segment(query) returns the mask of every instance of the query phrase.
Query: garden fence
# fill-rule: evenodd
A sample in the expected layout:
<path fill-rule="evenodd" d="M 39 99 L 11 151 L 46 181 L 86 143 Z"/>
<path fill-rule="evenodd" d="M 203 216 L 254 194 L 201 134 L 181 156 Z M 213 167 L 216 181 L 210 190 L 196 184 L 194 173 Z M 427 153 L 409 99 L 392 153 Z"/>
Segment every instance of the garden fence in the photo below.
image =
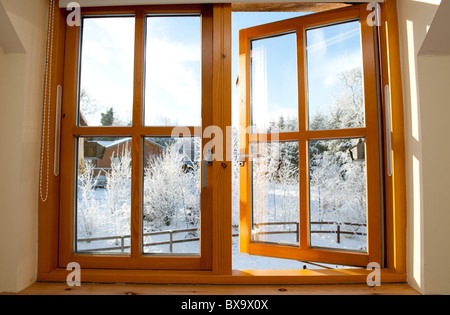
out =
<path fill-rule="evenodd" d="M 169 252 L 173 253 L 173 245 L 181 243 L 199 241 L 200 237 L 193 237 L 182 239 L 175 239 L 173 235 L 180 233 L 190 233 L 194 234 L 200 231 L 198 228 L 193 228 L 189 229 L 185 229 L 169 230 L 146 233 L 143 234 L 144 238 L 159 235 L 168 235 L 168 240 L 148 243 L 144 242 L 143 246 L 145 247 L 165 245 L 169 245 Z M 341 241 L 341 235 L 367 235 L 367 232 L 349 231 L 342 228 L 346 226 L 359 227 L 366 227 L 366 224 L 345 222 L 341 223 L 321 221 L 309 223 L 312 225 L 328 226 L 328 230 L 311 230 L 310 234 L 336 234 L 338 245 Z M 99 241 L 103 241 L 116 240 L 116 245 L 114 246 L 89 249 L 83 251 L 91 252 L 108 251 L 115 251 L 120 250 L 122 253 L 130 247 L 125 240 L 130 239 L 130 235 L 125 235 L 123 236 L 114 236 L 91 238 L 77 239 L 78 243 L 89 243 Z M 286 226 L 293 225 L 294 229 L 290 229 L 286 230 L 282 229 L 270 231 L 257 232 L 258 235 L 273 234 L 296 234 L 296 241 L 299 242 L 299 222 L 268 222 L 253 224 L 257 227 L 266 226 L 277 226 L 275 225 Z M 231 237 L 238 237 L 239 233 L 233 233 Z"/>

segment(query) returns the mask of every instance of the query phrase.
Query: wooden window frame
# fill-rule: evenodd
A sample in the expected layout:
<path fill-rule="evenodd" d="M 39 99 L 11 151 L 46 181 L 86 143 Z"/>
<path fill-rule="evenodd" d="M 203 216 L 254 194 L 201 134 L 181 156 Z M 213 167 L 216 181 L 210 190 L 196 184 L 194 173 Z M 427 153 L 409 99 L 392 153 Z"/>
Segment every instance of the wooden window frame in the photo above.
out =
<path fill-rule="evenodd" d="M 65 183 L 75 183 L 73 168 L 76 155 L 75 147 L 76 139 L 80 137 L 93 136 L 124 136 L 132 139 L 131 222 L 131 244 L 130 253 L 125 255 L 82 253 L 74 252 L 74 217 L 73 213 L 74 193 L 72 185 L 62 185 L 60 191 L 60 240 L 59 244 L 60 266 L 66 266 L 71 262 L 77 262 L 84 268 L 106 268 L 145 269 L 149 266 L 153 269 L 210 270 L 212 262 L 211 255 L 211 211 L 201 211 L 200 247 L 200 255 L 147 255 L 142 253 L 142 218 L 141 211 L 143 172 L 143 138 L 148 137 L 171 137 L 173 127 L 155 127 L 145 126 L 143 117 L 144 107 L 143 103 L 145 59 L 145 21 L 148 15 L 197 15 L 201 16 L 202 50 L 202 90 L 210 91 L 212 79 L 210 51 L 211 51 L 211 8 L 206 6 L 184 6 L 175 8 L 170 7 L 157 6 L 153 7 L 132 7 L 84 8 L 81 13 L 83 18 L 103 16 L 133 16 L 135 20 L 135 48 L 133 98 L 133 122 L 131 127 L 94 127 L 78 126 L 76 114 L 78 91 L 81 27 L 76 26 L 66 27 L 66 37 L 63 100 L 63 115 L 61 138 L 65 139 L 61 144 L 61 181 Z M 210 113 L 212 104 L 209 93 L 202 93 L 202 119 L 205 126 L 212 125 Z M 202 190 L 202 209 L 211 208 L 211 188 Z M 200 126 L 187 126 L 192 136 L 197 134 Z"/>
<path fill-rule="evenodd" d="M 275 134 L 278 141 L 296 141 L 299 145 L 299 194 L 300 198 L 299 225 L 299 246 L 286 246 L 251 241 L 252 218 L 250 174 L 249 151 L 249 144 L 271 141 L 272 134 L 253 133 L 241 135 L 241 154 L 247 155 L 246 162 L 240 171 L 241 220 L 240 243 L 241 251 L 251 254 L 342 265 L 347 266 L 367 266 L 371 261 L 382 265 L 382 255 L 380 181 L 379 136 L 375 50 L 374 29 L 365 22 L 369 13 L 364 5 L 359 5 L 318 13 L 257 26 L 241 30 L 239 43 L 240 77 L 240 98 L 245 101 L 241 106 L 241 130 L 247 130 L 251 123 L 250 92 L 250 42 L 255 39 L 266 38 L 280 34 L 296 34 L 297 43 L 298 109 L 299 130 Z M 368 248 L 367 252 L 362 252 L 317 248 L 309 245 L 309 206 L 308 141 L 342 139 L 348 138 L 366 138 L 367 200 L 367 240 Z M 308 130 L 308 121 L 306 41 L 305 36 L 307 29 L 321 26 L 343 23 L 349 21 L 360 21 L 365 117 L 365 126 L 357 128 L 322 130 Z"/>
<path fill-rule="evenodd" d="M 214 162 L 211 174 L 214 188 L 222 190 L 223 194 L 213 195 L 212 222 L 212 258 L 210 270 L 148 270 L 126 269 L 119 265 L 116 269 L 86 268 L 81 273 L 83 282 L 173 283 L 253 284 L 366 283 L 368 274 L 373 270 L 359 269 L 312 270 L 232 270 L 231 257 L 231 164 L 226 161 L 228 167 L 224 168 L 220 163 Z M 404 156 L 403 105 L 401 79 L 396 0 L 387 0 L 381 7 L 381 25 L 379 29 L 381 48 L 380 85 L 390 84 L 391 124 L 392 148 L 393 176 L 384 176 L 386 247 L 386 267 L 381 270 L 381 282 L 406 282 L 406 200 Z M 210 4 L 210 20 L 212 49 L 209 53 L 212 67 L 212 80 L 208 95 L 213 105 L 211 116 L 212 123 L 224 129 L 231 124 L 231 4 Z M 70 270 L 59 264 L 60 236 L 60 191 L 65 181 L 59 176 L 51 176 L 48 181 L 48 198 L 44 201 L 39 199 L 38 230 L 38 260 L 37 281 L 65 281 Z M 64 9 L 54 8 L 55 19 L 54 40 L 51 78 L 53 83 L 51 87 L 52 95 L 56 95 L 56 87 L 63 84 L 66 65 L 74 62 L 65 58 L 65 48 L 66 13 Z M 45 174 L 49 169 L 53 171 L 54 152 L 49 150 L 49 163 L 40 170 Z M 56 109 L 52 106 L 50 126 L 54 126 Z M 55 144 L 54 132 L 50 132 L 50 147 Z M 190 9 L 199 5 L 174 7 Z M 67 113 L 62 112 L 62 117 L 66 117 Z M 173 5 L 164 8 L 173 9 Z M 127 8 L 120 6 L 120 11 Z"/>

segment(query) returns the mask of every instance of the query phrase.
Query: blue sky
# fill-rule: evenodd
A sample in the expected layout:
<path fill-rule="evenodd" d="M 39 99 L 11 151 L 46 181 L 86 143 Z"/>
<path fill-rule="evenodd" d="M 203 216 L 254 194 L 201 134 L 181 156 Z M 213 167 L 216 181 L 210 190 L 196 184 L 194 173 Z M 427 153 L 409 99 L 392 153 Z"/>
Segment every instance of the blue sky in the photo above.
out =
<path fill-rule="evenodd" d="M 234 86 L 239 72 L 239 30 L 241 29 L 285 19 L 304 15 L 304 13 L 272 12 L 234 12 L 232 16 L 232 75 L 233 97 L 233 125 L 239 125 L 239 87 Z M 267 76 L 268 84 L 273 85 L 271 96 L 276 93 L 278 95 L 277 91 L 283 91 L 284 89 L 281 84 L 286 80 L 276 81 L 277 74 L 280 71 L 273 70 L 274 76 Z M 276 45 L 271 47 L 269 41 L 265 41 L 265 46 L 269 45 L 268 49 L 274 52 L 279 51 L 285 56 L 293 56 L 288 52 L 283 52 L 283 50 L 276 49 Z M 272 99 L 270 104 L 281 104 L 280 102 L 290 104 L 297 103 L 297 101 L 283 98 L 283 100 L 277 99 L 276 100 Z M 297 94 L 295 90 L 295 93 L 281 94 L 285 97 L 289 95 L 295 98 Z M 266 112 L 270 114 L 270 110 L 258 109 L 264 112 L 262 115 L 264 116 Z M 290 39 L 286 39 L 284 43 L 290 43 Z M 278 42 L 283 41 L 283 39 L 277 40 L 275 41 Z M 272 66 L 272 70 L 277 68 Z M 272 110 L 275 106 L 271 106 Z M 275 57 L 271 59 L 276 59 L 276 54 Z M 286 106 L 291 108 L 292 106 Z"/>
<path fill-rule="evenodd" d="M 335 25 L 324 28 L 318 28 L 307 31 L 307 56 L 308 78 L 308 98 L 309 102 L 310 118 L 318 111 L 325 113 L 331 110 L 332 98 L 339 95 L 339 83 L 336 76 L 340 72 L 347 71 L 355 67 L 362 67 L 362 60 L 360 39 L 359 22 L 354 21 Z"/>
<path fill-rule="evenodd" d="M 146 67 L 147 71 L 145 95 L 146 95 L 145 120 L 146 125 L 162 125 L 170 123 L 182 126 L 201 126 L 201 21 L 200 16 L 179 16 L 177 17 L 150 17 L 147 21 L 147 44 Z"/>
<path fill-rule="evenodd" d="M 149 17 L 147 25 L 147 37 L 146 68 L 147 72 L 145 89 L 146 99 L 145 122 L 149 125 L 162 125 L 165 117 L 181 125 L 200 125 L 201 77 L 201 64 L 200 17 Z M 84 22 L 81 82 L 81 89 L 86 89 L 97 105 L 99 111 L 89 125 L 100 125 L 100 114 L 112 106 L 116 115 L 125 125 L 131 120 L 132 114 L 134 59 L 134 18 L 114 17 L 116 18 L 88 18 Z"/>
<path fill-rule="evenodd" d="M 338 83 L 336 79 L 338 73 L 361 65 L 361 52 L 359 26 L 359 22 L 351 22 L 307 31 L 308 61 L 308 92 L 309 108 L 311 116 L 318 111 L 326 112 L 330 110 L 333 98 L 339 94 Z M 261 107 L 268 106 L 267 111 L 263 108 L 255 109 L 256 112 L 267 112 L 271 119 L 276 120 L 276 107 L 280 112 L 287 113 L 292 112 L 293 106 L 297 106 L 297 93 L 291 90 L 296 88 L 290 85 L 290 89 L 285 89 L 281 86 L 294 82 L 297 84 L 294 72 L 288 71 L 289 75 L 280 79 L 281 75 L 287 71 L 282 68 L 297 67 L 292 57 L 297 52 L 289 53 L 282 48 L 275 49 L 276 44 L 281 44 L 282 40 L 278 40 L 272 44 L 267 40 L 263 40 L 268 54 L 272 53 L 270 60 L 278 60 L 280 63 L 266 66 L 267 86 L 267 102 Z M 304 15 L 304 13 L 264 12 L 253 13 L 237 12 L 233 14 L 233 79 L 235 80 L 238 74 L 238 33 L 240 29 L 285 19 Z M 238 124 L 239 100 L 239 88 L 233 87 L 234 124 Z M 284 41 L 286 45 L 292 46 L 291 42 L 287 37 Z M 280 58 L 274 55 L 278 51 Z M 278 68 L 279 70 L 272 70 Z"/>
<path fill-rule="evenodd" d="M 134 18 L 86 18 L 84 21 L 83 29 L 82 58 L 80 88 L 86 90 L 89 94 L 91 98 L 95 100 L 97 111 L 89 125 L 100 125 L 100 113 L 112 107 L 117 114 L 126 123 L 131 121 L 132 113 L 133 87 L 134 57 Z"/>
<path fill-rule="evenodd" d="M 162 117 L 168 117 L 179 125 L 200 125 L 201 86 L 200 67 L 201 50 L 200 45 L 200 17 L 150 17 L 148 25 L 148 32 L 146 94 L 146 123 L 153 125 L 161 124 Z M 100 113 L 112 106 L 123 122 L 128 123 L 131 119 L 133 88 L 134 41 L 134 18 L 103 18 L 101 19 L 86 19 L 84 23 L 83 54 L 81 80 L 81 87 L 86 88 L 99 107 L 94 124 L 99 124 Z M 308 50 L 309 87 L 308 94 L 311 112 L 318 110 L 326 112 L 337 92 L 336 75 L 340 72 L 361 64 L 360 39 L 357 21 L 324 28 L 318 28 L 307 32 Z M 266 114 L 276 121 L 279 113 L 292 113 L 297 105 L 297 97 L 295 71 L 296 63 L 292 34 L 271 39 L 255 42 L 253 47 L 264 46 L 267 64 L 259 70 L 264 76 L 258 86 L 267 85 L 267 93 L 258 93 L 259 98 L 267 98 L 262 107 L 254 111 Z M 239 89 L 235 84 L 238 73 L 239 29 L 304 15 L 303 13 L 267 12 L 235 12 L 232 16 L 232 62 L 233 124 L 238 126 L 239 102 Z"/>

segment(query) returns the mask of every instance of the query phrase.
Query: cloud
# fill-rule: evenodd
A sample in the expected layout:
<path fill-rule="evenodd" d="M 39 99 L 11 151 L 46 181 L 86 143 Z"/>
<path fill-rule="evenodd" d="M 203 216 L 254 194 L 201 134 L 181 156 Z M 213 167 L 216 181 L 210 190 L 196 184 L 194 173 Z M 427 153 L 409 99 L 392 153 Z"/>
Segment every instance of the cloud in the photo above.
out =
<path fill-rule="evenodd" d="M 183 39 L 174 37 L 168 28 L 176 26 L 161 19 L 155 19 L 156 21 L 149 25 L 150 30 L 148 36 L 146 60 L 146 102 L 149 107 L 146 110 L 146 123 L 158 124 L 160 117 L 168 117 L 173 121 L 177 121 L 179 125 L 201 125 L 201 52 L 200 31 L 200 24 L 198 19 L 198 35 L 193 29 L 193 34 Z M 171 20 L 178 25 L 183 25 L 182 19 L 175 18 Z"/>
<path fill-rule="evenodd" d="M 308 81 L 309 89 L 308 93 L 309 97 L 310 115 L 319 110 L 326 112 L 330 108 L 333 98 L 339 91 L 339 87 L 338 74 L 362 65 L 362 57 L 360 39 L 360 31 L 358 22 L 350 22 L 327 27 L 315 29 L 309 31 L 308 46 Z"/>
<path fill-rule="evenodd" d="M 133 92 L 134 54 L 134 18 L 88 18 L 84 20 L 82 50 L 81 89 L 85 89 L 91 97 L 95 99 L 97 104 L 97 111 L 102 112 L 107 108 L 113 107 L 120 119 L 127 123 L 131 118 L 130 112 L 132 108 Z M 89 123 L 98 125 L 99 121 Z"/>
<path fill-rule="evenodd" d="M 327 52 L 327 48 L 335 44 L 339 44 L 348 39 L 360 35 L 359 29 L 351 29 L 347 31 L 343 32 L 329 38 L 325 39 L 325 34 L 322 28 L 314 30 L 313 35 L 312 44 L 307 47 L 307 53 L 313 53 L 318 51 Z"/>

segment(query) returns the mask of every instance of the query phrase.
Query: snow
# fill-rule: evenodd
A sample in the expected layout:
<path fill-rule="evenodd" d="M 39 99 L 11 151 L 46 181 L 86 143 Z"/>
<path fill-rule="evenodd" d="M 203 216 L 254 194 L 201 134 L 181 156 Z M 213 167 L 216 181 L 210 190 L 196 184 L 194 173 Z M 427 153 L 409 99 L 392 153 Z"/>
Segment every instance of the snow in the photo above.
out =
<path fill-rule="evenodd" d="M 244 254 L 239 252 L 239 237 L 232 237 L 232 263 L 233 269 L 238 269 L 242 270 L 251 269 L 309 269 L 338 268 L 342 266 L 326 264 L 315 265 L 304 262 L 294 260 L 282 259 Z M 78 242 L 77 250 L 81 252 L 88 252 L 92 250 L 104 248 L 119 247 L 119 249 L 102 252 L 104 253 L 129 254 L 130 239 L 129 234 L 124 239 L 125 252 L 121 252 L 120 248 L 121 244 L 121 238 L 84 242 Z M 102 219 L 95 222 L 98 227 L 95 234 L 88 237 L 83 231 L 79 221 L 78 240 L 89 238 L 99 238 L 113 236 L 113 226 L 112 217 L 105 215 L 99 215 Z M 336 236 L 327 234 L 319 235 L 313 235 L 314 244 L 320 244 L 325 247 L 345 248 L 345 244 L 349 243 L 360 243 L 357 236 L 353 237 L 343 236 L 345 239 L 344 245 L 336 243 Z M 180 242 L 173 244 L 173 253 L 177 254 L 192 255 L 198 254 L 200 245 L 199 241 Z M 170 255 L 169 245 L 164 245 L 146 246 L 143 251 L 148 254 L 155 254 Z M 169 234 L 144 237 L 144 244 L 169 241 Z M 173 240 L 185 240 L 196 237 L 191 235 L 186 232 L 174 234 Z M 94 193 L 95 199 L 100 202 L 104 197 L 107 189 L 97 189 Z M 175 231 L 182 228 L 179 222 L 173 226 L 167 227 L 167 231 Z M 292 243 L 294 235 L 288 235 L 288 240 L 284 239 L 286 243 Z M 285 235 L 271 241 L 283 242 Z M 239 233 L 235 228 L 233 234 Z M 354 247 L 354 244 L 350 244 L 350 248 Z M 98 253 L 96 250 L 91 252 Z"/>
<path fill-rule="evenodd" d="M 313 269 L 336 268 L 342 268 L 342 266 L 327 264 L 312 264 L 300 261 L 260 256 L 250 255 L 240 252 L 239 247 L 239 237 L 232 237 L 232 268 L 237 270 L 258 269 L 271 269 L 275 270 L 280 269 Z M 121 247 L 120 238 L 118 243 L 116 240 L 104 240 L 78 243 L 78 250 L 81 252 L 93 249 L 113 247 Z M 198 255 L 200 245 L 199 241 L 186 242 L 173 244 L 173 253 L 177 255 Z M 169 245 L 159 245 L 155 246 L 145 247 L 144 252 L 150 254 L 170 255 Z M 143 238 L 145 243 L 152 243 L 168 241 L 168 234 Z M 179 233 L 173 240 L 181 240 L 187 238 L 187 233 Z M 129 248 L 123 253 L 118 249 L 113 251 L 104 251 L 104 253 L 129 254 Z M 124 246 L 130 246 L 130 238 L 126 236 Z M 345 268 L 349 268 L 347 265 Z"/>
<path fill-rule="evenodd" d="M 116 178 L 108 177 L 111 182 L 104 188 L 93 189 L 95 181 L 90 174 L 89 163 L 85 166 L 88 171 L 79 176 L 77 230 L 77 251 L 84 252 L 130 254 L 130 202 L 131 190 L 129 169 L 119 164 L 113 166 Z M 263 225 L 257 227 L 259 232 L 276 231 L 284 231 L 290 233 L 265 235 L 261 234 L 255 234 L 259 241 L 273 242 L 281 244 L 298 245 L 295 222 L 298 222 L 298 204 L 299 200 L 298 189 L 298 180 L 288 184 L 276 182 L 266 177 L 258 187 L 261 198 L 259 222 L 294 222 L 289 224 Z M 200 248 L 200 241 L 191 239 L 198 239 L 199 231 L 177 231 L 195 228 L 198 224 L 198 220 L 186 221 L 185 213 L 180 208 L 171 214 L 172 218 L 168 226 L 161 223 L 157 226 L 144 222 L 144 253 L 155 255 L 198 255 Z M 339 266 L 310 264 L 300 261 L 257 256 L 240 253 L 239 248 L 239 237 L 233 237 L 232 244 L 232 261 L 234 269 L 300 269 L 335 268 Z M 313 233 L 311 237 L 311 244 L 316 247 L 346 249 L 365 249 L 366 237 L 362 235 L 340 235 L 341 242 L 337 244 L 337 234 Z M 178 182 L 184 175 L 178 172 L 177 164 L 173 162 L 159 165 L 170 169 L 170 176 L 175 182 L 167 182 L 162 172 L 157 173 L 162 176 L 163 184 L 152 183 L 153 186 L 160 185 L 167 190 L 156 190 L 157 196 L 161 197 L 166 191 L 182 185 L 189 188 L 183 193 L 187 195 L 192 194 L 191 184 L 200 185 L 198 178 L 187 175 L 189 180 Z M 318 189 L 314 186 L 310 189 L 312 213 L 317 212 Z M 239 204 L 238 195 L 234 194 L 233 207 L 233 222 L 239 222 Z M 314 226 L 312 230 L 336 230 L 336 224 Z M 342 225 L 340 231 L 351 231 L 351 227 Z M 117 163 L 130 163 L 129 159 L 119 159 Z M 150 245 L 155 243 L 170 242 L 170 234 L 174 243 Z M 238 192 L 236 179 L 233 183 L 233 191 Z M 175 194 L 170 194 L 172 199 L 179 197 L 175 190 Z M 115 213 L 111 209 L 112 205 L 117 209 Z M 236 229 L 233 234 L 239 234 Z M 171 203 L 172 207 L 178 203 Z M 235 169 L 234 175 L 238 174 Z"/>
<path fill-rule="evenodd" d="M 348 151 L 360 139 L 309 140 L 309 218 L 311 222 L 332 222 L 332 224 L 312 224 L 311 231 L 336 231 L 339 226 L 341 232 L 350 232 L 354 234 L 340 234 L 340 243 L 336 233 L 312 233 L 310 243 L 314 247 L 367 252 L 367 236 L 354 233 L 365 234 L 367 217 L 366 192 L 366 166 L 364 161 L 352 161 Z M 183 161 L 191 155 L 181 154 L 175 142 L 173 150 L 168 145 L 163 155 L 150 159 L 150 166 L 144 170 L 143 233 L 154 233 L 144 237 L 144 244 L 152 243 L 169 242 L 172 234 L 173 245 L 161 244 L 144 247 L 144 252 L 153 255 L 198 255 L 200 246 L 199 241 L 190 239 L 199 237 L 197 232 L 170 233 L 166 232 L 199 227 L 201 170 L 198 163 L 191 163 L 192 168 L 182 170 Z M 253 179 L 253 205 L 254 237 L 261 241 L 298 245 L 295 233 L 262 235 L 257 231 L 296 231 L 295 223 L 299 223 L 299 188 L 301 184 L 299 180 L 298 141 L 288 141 L 261 146 L 266 152 L 252 161 Z M 125 158 L 111 160 L 111 175 L 107 175 L 106 189 L 92 189 L 96 186 L 91 165 L 86 161 L 83 172 L 79 172 L 78 190 L 77 239 L 81 239 L 125 235 L 117 238 L 77 242 L 78 251 L 87 251 L 100 248 L 125 246 L 124 253 L 129 253 L 131 200 L 131 164 L 130 153 L 126 152 Z M 297 261 L 240 254 L 238 237 L 233 237 L 232 246 L 233 269 L 299 269 L 334 268 L 338 266 L 309 264 Z M 358 125 L 361 113 L 357 111 L 362 100 L 354 100 L 345 92 L 333 105 L 334 112 L 327 116 L 317 118 L 327 129 L 346 128 Z M 239 166 L 237 157 L 239 153 L 238 134 L 233 130 L 233 147 L 232 226 L 239 226 Z M 349 75 L 354 79 L 353 86 L 360 86 L 358 75 Z M 294 224 L 260 225 L 275 222 L 295 222 Z M 114 253 L 123 253 L 119 247 Z M 286 124 L 291 123 L 286 120 L 279 120 Z M 199 146 L 199 137 L 194 144 Z"/>

